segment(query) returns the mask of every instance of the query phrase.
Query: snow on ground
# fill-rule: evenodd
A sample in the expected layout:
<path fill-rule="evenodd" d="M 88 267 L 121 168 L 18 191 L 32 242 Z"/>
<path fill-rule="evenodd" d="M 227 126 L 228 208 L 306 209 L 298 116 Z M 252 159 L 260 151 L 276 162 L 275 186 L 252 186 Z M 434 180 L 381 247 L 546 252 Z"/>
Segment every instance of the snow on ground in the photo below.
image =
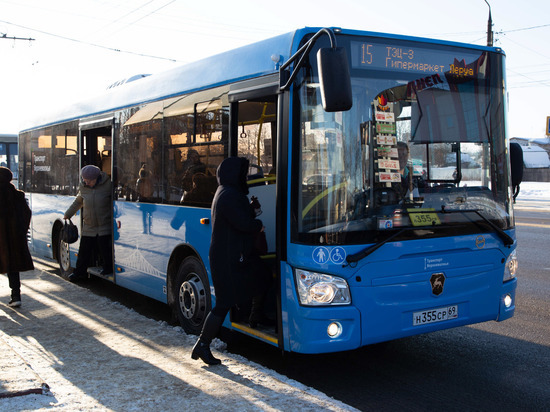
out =
<path fill-rule="evenodd" d="M 214 354 L 222 359 L 222 366 L 208 367 L 201 361 L 195 361 L 190 358 L 190 351 L 197 337 L 186 335 L 181 328 L 147 318 L 117 303 L 64 280 L 59 276 L 40 269 L 40 263 L 35 271 L 22 273 L 22 308 L 14 309 L 7 306 L 10 292 L 6 276 L 0 278 L 0 410 L 9 411 L 154 411 L 189 410 L 220 411 L 292 410 L 315 411 L 337 411 L 354 409 L 317 391 L 239 356 L 226 352 L 224 343 L 216 339 Z M 50 387 L 46 393 L 12 397 L 2 397 L 17 391 L 40 388 L 43 382 Z"/>
<path fill-rule="evenodd" d="M 550 182 L 522 182 L 520 185 L 520 191 L 515 203 L 514 208 L 520 210 L 525 209 L 546 210 L 550 210 Z"/>

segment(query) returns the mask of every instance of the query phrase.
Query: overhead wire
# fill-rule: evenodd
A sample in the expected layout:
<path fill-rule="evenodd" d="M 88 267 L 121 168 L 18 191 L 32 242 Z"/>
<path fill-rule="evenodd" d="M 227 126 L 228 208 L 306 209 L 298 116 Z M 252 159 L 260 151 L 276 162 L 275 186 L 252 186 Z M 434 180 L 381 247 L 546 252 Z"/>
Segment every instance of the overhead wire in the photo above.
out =
<path fill-rule="evenodd" d="M 550 87 L 550 79 L 536 79 L 530 76 L 537 73 L 543 73 L 548 72 L 548 70 L 536 72 L 526 73 L 524 71 L 520 72 L 512 68 L 507 68 L 507 71 L 526 80 L 524 81 L 519 81 L 509 82 L 508 88 L 511 89 L 540 86 L 546 87 Z M 525 45 L 506 37 L 506 40 L 519 46 L 523 49 L 550 60 L 550 56 L 544 54 Z M 504 34 L 537 29 L 546 27 L 550 27 L 549 23 L 544 25 L 533 26 L 497 32 L 499 34 Z M 533 66 L 529 66 L 529 68 L 533 68 Z"/>
<path fill-rule="evenodd" d="M 173 62 L 178 62 L 178 60 L 170 58 L 160 56 L 156 56 L 148 54 L 135 52 L 102 45 L 94 43 L 76 39 L 65 36 L 52 33 L 18 24 L 2 20 L 0 20 L 1 23 L 8 24 L 17 27 L 22 28 L 53 37 L 65 40 L 107 50 L 122 53 L 151 58 L 170 61 Z"/>
<path fill-rule="evenodd" d="M 148 13 L 131 22 L 121 26 L 114 31 L 109 34 L 112 35 L 123 30 L 152 15 L 156 13 L 162 9 L 175 2 L 177 0 L 172 0 L 167 3 Z M 152 0 L 135 9 L 113 22 L 117 22 L 130 15 L 136 12 L 154 1 Z"/>

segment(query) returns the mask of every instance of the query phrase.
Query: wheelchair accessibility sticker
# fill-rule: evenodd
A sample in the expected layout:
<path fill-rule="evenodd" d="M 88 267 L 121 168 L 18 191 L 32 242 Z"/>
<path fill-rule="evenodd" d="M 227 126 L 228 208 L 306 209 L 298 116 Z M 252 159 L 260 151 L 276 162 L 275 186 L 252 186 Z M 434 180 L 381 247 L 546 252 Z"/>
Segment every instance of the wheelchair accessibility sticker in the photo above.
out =
<path fill-rule="evenodd" d="M 341 264 L 345 261 L 346 255 L 345 250 L 341 247 L 335 247 L 330 249 L 324 246 L 320 246 L 315 248 L 313 252 L 312 257 L 315 263 L 320 264 L 325 264 L 331 262 L 335 264 Z"/>

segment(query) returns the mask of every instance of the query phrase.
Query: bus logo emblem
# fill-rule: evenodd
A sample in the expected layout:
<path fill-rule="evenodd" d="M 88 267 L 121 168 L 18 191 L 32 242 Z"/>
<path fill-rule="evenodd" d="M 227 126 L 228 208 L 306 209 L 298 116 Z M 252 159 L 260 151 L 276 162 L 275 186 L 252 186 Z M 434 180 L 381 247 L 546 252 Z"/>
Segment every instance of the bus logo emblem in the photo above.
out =
<path fill-rule="evenodd" d="M 433 273 L 431 277 L 430 282 L 432 290 L 432 293 L 437 296 L 439 296 L 443 291 L 444 284 L 445 280 L 445 275 L 442 273 Z"/>
<path fill-rule="evenodd" d="M 476 246 L 479 250 L 480 249 L 484 248 L 485 244 L 485 238 L 481 235 L 479 235 L 476 239 Z"/>

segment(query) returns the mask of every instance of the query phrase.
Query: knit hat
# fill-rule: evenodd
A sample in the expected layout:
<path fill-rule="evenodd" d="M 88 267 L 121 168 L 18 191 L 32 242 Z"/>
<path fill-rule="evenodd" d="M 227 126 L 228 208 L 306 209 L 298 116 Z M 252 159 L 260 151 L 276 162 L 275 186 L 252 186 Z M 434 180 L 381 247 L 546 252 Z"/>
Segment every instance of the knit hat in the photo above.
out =
<path fill-rule="evenodd" d="M 13 175 L 10 169 L 2 166 L 0 166 L 0 185 L 2 185 L 10 183 L 13 177 Z"/>
<path fill-rule="evenodd" d="M 81 172 L 81 176 L 83 179 L 90 180 L 96 179 L 100 175 L 101 171 L 97 166 L 93 165 L 87 165 L 82 168 Z"/>

